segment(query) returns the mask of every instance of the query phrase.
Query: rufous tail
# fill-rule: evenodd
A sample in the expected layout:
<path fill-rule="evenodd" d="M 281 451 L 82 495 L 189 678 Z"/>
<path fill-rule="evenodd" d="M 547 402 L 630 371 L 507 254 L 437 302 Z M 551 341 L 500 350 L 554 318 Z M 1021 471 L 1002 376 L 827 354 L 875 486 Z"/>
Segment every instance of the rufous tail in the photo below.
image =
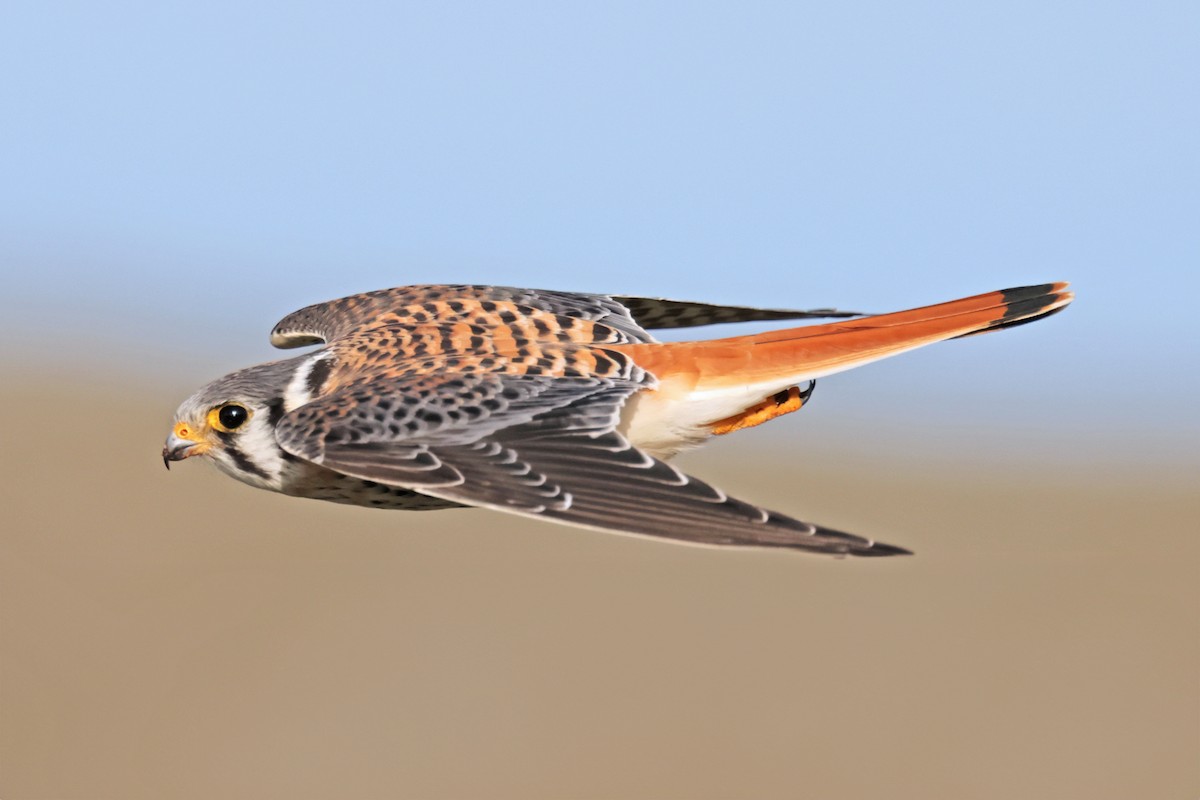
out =
<path fill-rule="evenodd" d="M 717 391 L 735 386 L 774 392 L 796 383 L 819 378 L 935 342 L 1014 326 L 1046 317 L 1062 309 L 1074 299 L 1064 282 L 997 291 L 906 311 L 717 340 L 673 343 L 624 345 L 613 347 L 631 355 L 635 362 L 657 376 L 688 383 L 693 392 Z"/>

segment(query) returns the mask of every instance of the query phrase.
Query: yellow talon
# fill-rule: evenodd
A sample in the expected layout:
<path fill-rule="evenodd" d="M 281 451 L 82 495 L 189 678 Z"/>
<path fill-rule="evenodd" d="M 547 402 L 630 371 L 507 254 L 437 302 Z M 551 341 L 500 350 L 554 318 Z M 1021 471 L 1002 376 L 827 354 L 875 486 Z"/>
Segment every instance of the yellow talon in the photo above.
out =
<path fill-rule="evenodd" d="M 782 415 L 799 410 L 811 393 L 811 389 L 803 393 L 798 387 L 791 387 L 737 414 L 713 423 L 712 434 L 721 435 L 735 431 L 756 426 Z"/>

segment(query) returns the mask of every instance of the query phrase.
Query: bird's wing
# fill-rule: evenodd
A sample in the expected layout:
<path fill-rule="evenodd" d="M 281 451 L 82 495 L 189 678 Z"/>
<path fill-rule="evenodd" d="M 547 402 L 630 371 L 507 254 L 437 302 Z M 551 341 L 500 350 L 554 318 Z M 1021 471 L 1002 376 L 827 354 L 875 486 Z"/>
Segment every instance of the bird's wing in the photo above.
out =
<path fill-rule="evenodd" d="M 718 324 L 757 321 L 773 321 L 826 318 L 847 318 L 862 316 L 862 312 L 843 311 L 826 308 L 805 310 L 773 309 L 724 305 L 656 298 L 625 296 L 612 296 L 613 300 L 624 306 L 635 321 L 645 329 L 663 329 L 692 327 Z"/>
<path fill-rule="evenodd" d="M 762 309 L 640 297 L 614 296 L 489 286 L 451 285 L 430 285 L 401 287 L 358 294 L 309 306 L 286 316 L 272 329 L 271 340 L 276 347 L 289 348 L 332 342 L 363 329 L 391 326 L 463 323 L 488 328 L 524 320 L 541 336 L 552 336 L 565 331 L 575 343 L 629 343 L 654 341 L 646 329 L 677 328 L 732 322 L 859 316 L 854 312 L 842 312 L 830 309 L 802 310 Z"/>
<path fill-rule="evenodd" d="M 626 377 L 568 377 L 490 372 L 436 373 L 379 376 L 343 386 L 287 414 L 275 431 L 281 446 L 294 455 L 351 476 L 410 489 L 460 503 L 595 529 L 709 545 L 782 547 L 827 554 L 869 556 L 902 554 L 906 551 L 807 523 L 730 497 L 633 447 L 616 429 L 621 408 L 628 397 L 654 380 L 637 370 Z"/>

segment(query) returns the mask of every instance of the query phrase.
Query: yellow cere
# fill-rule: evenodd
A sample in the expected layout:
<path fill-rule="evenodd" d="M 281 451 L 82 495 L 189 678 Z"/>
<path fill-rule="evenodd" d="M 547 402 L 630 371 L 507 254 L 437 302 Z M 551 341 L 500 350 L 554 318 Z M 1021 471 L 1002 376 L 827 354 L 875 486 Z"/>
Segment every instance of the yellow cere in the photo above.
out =
<path fill-rule="evenodd" d="M 185 422 L 182 421 L 175 424 L 173 431 L 174 435 L 181 439 L 192 441 L 199 441 L 199 432 L 194 430 Z"/>
<path fill-rule="evenodd" d="M 212 445 L 212 441 L 208 441 L 206 435 L 207 429 L 200 429 L 186 422 L 180 421 L 173 426 L 173 435 L 185 441 L 195 443 L 187 452 L 188 456 L 205 454 Z"/>

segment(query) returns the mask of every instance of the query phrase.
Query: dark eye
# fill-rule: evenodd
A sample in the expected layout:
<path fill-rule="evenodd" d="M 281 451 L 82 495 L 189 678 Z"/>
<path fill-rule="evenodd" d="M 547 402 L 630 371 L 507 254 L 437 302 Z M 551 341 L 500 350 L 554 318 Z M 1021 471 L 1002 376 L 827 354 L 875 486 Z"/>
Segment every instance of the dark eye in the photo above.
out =
<path fill-rule="evenodd" d="M 243 406 L 235 404 L 228 404 L 220 408 L 217 413 L 217 420 L 224 429 L 233 430 L 244 424 L 249 417 L 247 409 Z"/>

